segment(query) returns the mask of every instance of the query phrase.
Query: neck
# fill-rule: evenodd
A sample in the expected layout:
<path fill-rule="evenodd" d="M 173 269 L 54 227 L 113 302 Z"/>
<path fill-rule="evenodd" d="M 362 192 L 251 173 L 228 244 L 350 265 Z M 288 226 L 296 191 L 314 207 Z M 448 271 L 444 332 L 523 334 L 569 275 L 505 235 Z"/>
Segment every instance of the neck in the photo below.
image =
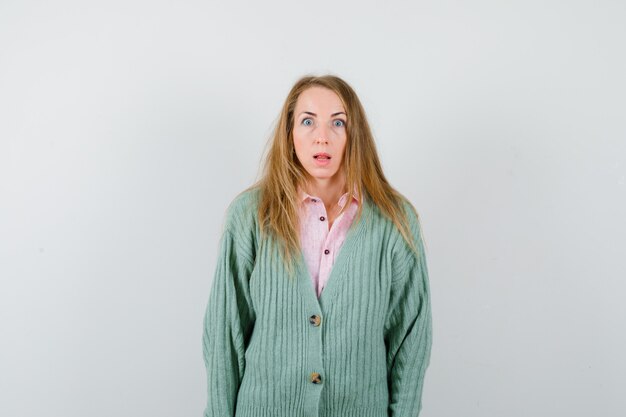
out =
<path fill-rule="evenodd" d="M 337 204 L 339 199 L 346 191 L 346 185 L 344 177 L 336 177 L 338 178 L 320 179 L 314 178 L 310 179 L 308 183 L 304 185 L 304 189 L 308 194 L 316 196 L 322 199 L 326 207 L 332 207 Z"/>

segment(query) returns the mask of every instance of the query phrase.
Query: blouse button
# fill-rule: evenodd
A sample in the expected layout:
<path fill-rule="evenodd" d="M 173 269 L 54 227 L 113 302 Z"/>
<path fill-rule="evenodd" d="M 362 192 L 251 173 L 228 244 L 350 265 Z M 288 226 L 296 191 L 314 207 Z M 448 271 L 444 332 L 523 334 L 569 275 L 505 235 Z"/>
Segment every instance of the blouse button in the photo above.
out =
<path fill-rule="evenodd" d="M 321 317 L 317 315 L 313 315 L 309 317 L 309 323 L 316 327 L 320 325 L 321 321 Z"/>
<path fill-rule="evenodd" d="M 310 378 L 311 382 L 315 384 L 320 384 L 321 382 L 321 376 L 319 373 L 315 372 L 313 372 L 312 374 L 311 372 Z"/>
<path fill-rule="evenodd" d="M 324 249 L 324 254 L 329 254 L 330 252 L 327 248 L 325 251 Z"/>
<path fill-rule="evenodd" d="M 319 219 L 320 221 L 324 221 L 325 219 L 324 215 L 323 217 L 322 215 Z"/>

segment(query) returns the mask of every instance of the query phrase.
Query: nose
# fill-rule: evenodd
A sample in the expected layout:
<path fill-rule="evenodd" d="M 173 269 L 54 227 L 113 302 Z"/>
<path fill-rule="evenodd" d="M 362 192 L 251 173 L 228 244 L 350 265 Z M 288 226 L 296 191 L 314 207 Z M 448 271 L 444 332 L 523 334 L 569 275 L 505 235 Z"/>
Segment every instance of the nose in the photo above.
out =
<path fill-rule="evenodd" d="M 326 136 L 318 136 L 317 140 L 316 138 L 316 143 L 323 144 L 324 144 L 328 143 L 328 139 L 327 141 Z"/>
<path fill-rule="evenodd" d="M 316 143 L 328 143 L 329 132 L 327 127 L 325 126 L 320 126 L 317 135 Z"/>

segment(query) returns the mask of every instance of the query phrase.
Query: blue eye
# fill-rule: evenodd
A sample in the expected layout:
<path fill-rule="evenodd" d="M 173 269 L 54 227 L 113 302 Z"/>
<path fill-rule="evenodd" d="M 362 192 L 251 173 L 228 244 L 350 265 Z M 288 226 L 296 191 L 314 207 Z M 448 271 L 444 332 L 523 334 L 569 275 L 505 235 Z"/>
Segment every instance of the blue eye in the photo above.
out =
<path fill-rule="evenodd" d="M 302 124 L 304 124 L 306 126 L 311 126 L 312 122 L 312 119 L 310 118 L 306 118 L 302 120 Z M 311 123 L 307 123 L 307 121 L 309 122 Z"/>
<path fill-rule="evenodd" d="M 339 119 L 338 119 L 334 121 L 335 126 L 338 127 L 342 127 L 346 124 L 345 123 L 343 120 Z"/>

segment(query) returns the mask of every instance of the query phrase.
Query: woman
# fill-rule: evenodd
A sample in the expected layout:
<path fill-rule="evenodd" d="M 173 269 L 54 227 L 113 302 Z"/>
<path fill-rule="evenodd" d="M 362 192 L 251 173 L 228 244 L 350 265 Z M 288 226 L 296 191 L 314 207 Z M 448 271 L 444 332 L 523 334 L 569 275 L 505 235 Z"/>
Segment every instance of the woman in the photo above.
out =
<path fill-rule="evenodd" d="M 287 96 L 271 140 L 261 180 L 235 197 L 228 208 L 220 243 L 219 257 L 204 319 L 203 345 L 209 396 L 203 416 L 270 417 L 321 416 L 398 417 L 419 415 L 425 372 L 429 364 L 432 339 L 431 309 L 427 267 L 417 212 L 406 198 L 392 188 L 385 179 L 365 113 L 353 89 L 342 79 L 330 75 L 318 77 L 306 76 L 297 81 Z"/>

